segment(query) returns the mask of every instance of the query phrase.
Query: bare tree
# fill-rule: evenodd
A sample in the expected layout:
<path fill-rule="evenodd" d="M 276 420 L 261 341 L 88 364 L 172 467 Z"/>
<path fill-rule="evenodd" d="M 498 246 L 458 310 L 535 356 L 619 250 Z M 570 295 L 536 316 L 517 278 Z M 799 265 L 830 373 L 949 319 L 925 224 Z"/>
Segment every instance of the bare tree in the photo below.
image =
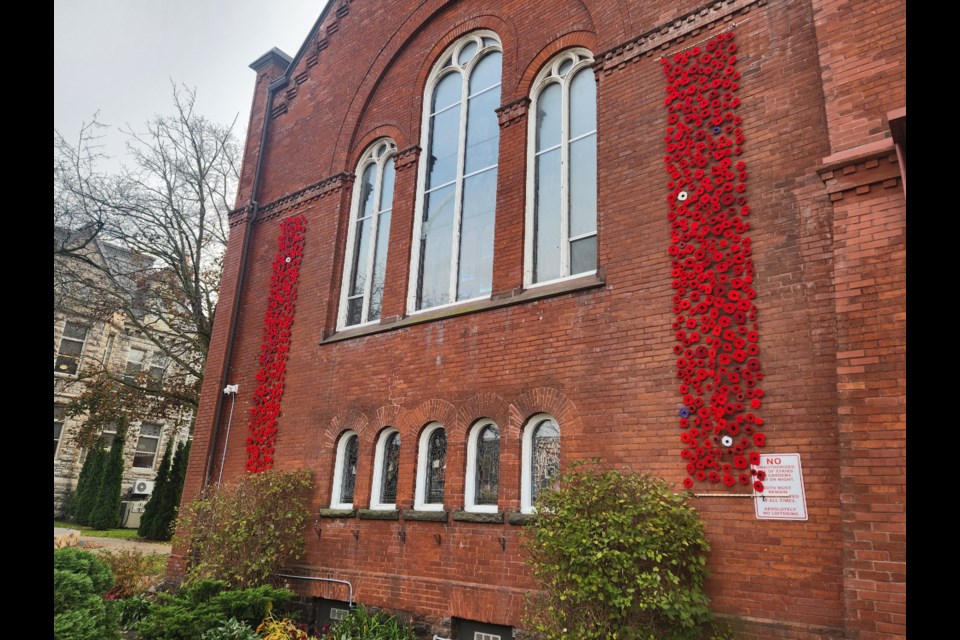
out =
<path fill-rule="evenodd" d="M 196 407 L 217 304 L 217 292 L 227 236 L 227 215 L 233 203 L 238 177 L 239 148 L 232 127 L 214 124 L 195 111 L 195 91 L 173 87 L 173 115 L 157 116 L 141 131 L 126 129 L 129 164 L 112 173 L 99 170 L 104 158 L 97 143 L 103 125 L 96 120 L 82 128 L 77 144 L 67 141 L 58 131 L 54 132 L 55 305 L 99 319 L 122 313 L 124 325 L 142 333 L 174 366 L 181 379 L 165 381 L 163 389 L 152 388 L 146 380 L 117 375 L 127 384 L 171 395 L 190 407 Z"/>

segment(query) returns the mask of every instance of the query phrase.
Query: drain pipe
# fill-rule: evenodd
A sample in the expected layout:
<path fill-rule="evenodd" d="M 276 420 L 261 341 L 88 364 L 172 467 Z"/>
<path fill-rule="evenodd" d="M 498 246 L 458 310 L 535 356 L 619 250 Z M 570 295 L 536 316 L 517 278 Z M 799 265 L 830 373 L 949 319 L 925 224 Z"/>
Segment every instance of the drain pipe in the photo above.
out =
<path fill-rule="evenodd" d="M 241 251 L 236 290 L 231 310 L 224 360 L 224 367 L 221 373 L 220 388 L 226 387 L 226 381 L 232 354 L 246 267 L 253 228 L 259 213 L 260 205 L 257 199 L 264 154 L 271 116 L 273 102 L 275 93 L 287 85 L 288 79 L 284 74 L 269 84 L 266 108 L 264 112 L 264 122 L 262 128 L 253 183 L 251 190 L 251 212 Z M 224 394 L 217 394 L 210 450 L 203 476 L 203 488 L 206 489 L 209 485 L 211 469 L 215 454 L 215 444 L 219 435 L 220 423 L 222 418 Z M 266 55 L 279 55 L 288 60 L 288 68 L 291 61 L 288 56 L 275 47 Z"/>
<path fill-rule="evenodd" d="M 353 589 L 352 585 L 349 581 L 329 578 L 318 577 L 287 574 L 273 574 L 277 577 L 291 578 L 296 579 L 314 581 L 319 581 L 343 584 L 347 585 L 349 589 L 348 604 L 351 609 L 353 608 Z"/>

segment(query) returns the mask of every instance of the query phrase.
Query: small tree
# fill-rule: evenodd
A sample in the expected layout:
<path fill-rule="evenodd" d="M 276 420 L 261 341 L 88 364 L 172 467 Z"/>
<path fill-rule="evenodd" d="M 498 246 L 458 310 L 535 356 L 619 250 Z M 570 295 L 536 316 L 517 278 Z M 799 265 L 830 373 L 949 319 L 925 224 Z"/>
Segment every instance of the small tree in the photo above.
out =
<path fill-rule="evenodd" d="M 146 506 L 138 533 L 139 537 L 155 540 L 170 540 L 173 535 L 172 527 L 176 517 L 184 483 L 191 444 L 182 442 L 177 445 L 175 456 L 171 465 L 170 460 L 172 444 L 168 447 L 158 473 L 155 488 L 150 500 Z"/>
<path fill-rule="evenodd" d="M 191 561 L 186 573 L 186 582 L 191 583 L 203 579 L 225 580 L 232 588 L 252 587 L 266 582 L 270 576 L 301 556 L 305 546 L 305 528 L 310 516 L 309 503 L 313 485 L 310 471 L 281 472 L 271 471 L 246 475 L 234 483 L 216 486 L 185 506 L 178 520 L 178 536 L 182 536 L 190 550 Z"/>
<path fill-rule="evenodd" d="M 706 555 L 709 549 L 700 515 L 663 482 L 643 475 L 578 466 L 562 477 L 556 489 L 542 493 L 538 500 L 536 524 L 527 531 L 528 562 L 543 591 L 531 597 L 526 622 L 530 629 L 550 640 L 683 640 L 701 637 L 712 617 L 702 586 L 706 574 Z"/>
<path fill-rule="evenodd" d="M 156 476 L 154 490 L 144 509 L 138 529 L 138 536 L 147 539 L 160 539 L 156 525 L 161 512 L 166 508 L 169 501 L 169 491 L 171 460 L 171 456 L 174 441 L 170 440 L 167 445 Z"/>
<path fill-rule="evenodd" d="M 115 528 L 120 525 L 120 516 L 123 472 L 124 468 L 124 448 L 128 426 L 128 421 L 125 416 L 120 415 L 116 421 L 117 431 L 103 469 L 102 480 L 91 511 L 88 524 L 95 529 L 101 530 Z"/>
<path fill-rule="evenodd" d="M 91 448 L 85 460 L 78 479 L 77 488 L 69 499 L 68 515 L 80 524 L 88 524 L 89 516 L 102 482 L 104 464 L 108 453 L 99 444 Z"/>

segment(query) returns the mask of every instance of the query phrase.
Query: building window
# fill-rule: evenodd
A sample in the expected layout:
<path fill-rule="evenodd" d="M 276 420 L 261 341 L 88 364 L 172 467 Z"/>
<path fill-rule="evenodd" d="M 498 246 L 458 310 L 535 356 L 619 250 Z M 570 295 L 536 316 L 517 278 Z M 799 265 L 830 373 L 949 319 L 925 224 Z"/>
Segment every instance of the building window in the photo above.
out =
<path fill-rule="evenodd" d="M 56 459 L 65 419 L 66 412 L 64 406 L 54 405 L 54 421 L 53 425 L 54 437 L 54 458 Z"/>
<path fill-rule="evenodd" d="M 103 427 L 100 438 L 101 444 L 105 450 L 110 450 L 117 434 L 117 425 L 112 422 Z"/>
<path fill-rule="evenodd" d="M 499 143 L 499 125 L 496 110 L 500 105 L 502 55 L 500 42 L 492 32 L 480 31 L 464 36 L 447 49 L 430 74 L 424 100 L 421 147 L 427 150 L 420 158 L 417 206 L 414 228 L 414 249 L 411 253 L 411 285 L 408 309 L 413 311 L 491 295 L 492 285 L 494 231 Z"/>
<path fill-rule="evenodd" d="M 596 84 L 592 67 L 593 58 L 588 50 L 572 49 L 557 56 L 540 73 L 534 83 L 531 98 L 528 138 L 531 142 L 529 148 L 525 285 L 537 284 L 595 271 L 597 267 L 597 197 Z"/>
<path fill-rule="evenodd" d="M 140 468 L 153 468 L 155 460 L 161 433 L 161 426 L 155 424 L 145 423 L 140 426 L 140 432 L 133 463 L 133 467 Z"/>
<path fill-rule="evenodd" d="M 337 449 L 337 455 L 334 469 L 333 486 L 331 502 L 331 508 L 352 509 L 356 477 L 358 456 L 358 435 L 352 431 L 346 431 L 340 439 Z"/>
<path fill-rule="evenodd" d="M 467 468 L 465 490 L 465 511 L 496 512 L 498 503 L 500 435 L 497 425 L 489 421 L 482 421 L 477 423 L 471 431 L 467 448 Z"/>
<path fill-rule="evenodd" d="M 88 329 L 84 326 L 74 322 L 66 321 L 55 364 L 55 372 L 76 376 Z"/>
<path fill-rule="evenodd" d="M 446 460 L 446 447 L 447 443 L 445 429 L 439 423 L 434 423 L 425 428 L 421 436 L 419 449 L 417 481 L 415 501 L 415 509 L 422 510 L 443 510 Z"/>
<path fill-rule="evenodd" d="M 550 415 L 540 414 L 529 421 L 523 433 L 522 448 L 521 505 L 522 513 L 532 513 L 537 499 L 543 490 L 549 489 L 558 476 L 560 467 L 560 430 L 556 421 Z"/>
<path fill-rule="evenodd" d="M 164 354 L 157 352 L 151 357 L 151 364 L 148 372 L 147 385 L 150 389 L 160 389 L 163 384 L 163 380 L 170 362 L 170 359 Z"/>
<path fill-rule="evenodd" d="M 138 378 L 143 369 L 144 364 L 146 357 L 146 351 L 135 347 L 130 347 L 128 351 L 127 359 L 124 377 L 127 382 L 133 384 L 138 384 Z"/>
<path fill-rule="evenodd" d="M 396 502 L 400 453 L 400 434 L 396 429 L 388 428 L 382 432 L 378 440 L 375 456 L 371 498 L 371 509 L 394 509 Z"/>
<path fill-rule="evenodd" d="M 363 156 L 357 169 L 360 184 L 354 188 L 341 294 L 338 328 L 372 322 L 380 318 L 386 265 L 395 176 L 394 159 L 396 147 L 391 140 L 380 140 L 373 144 Z"/>

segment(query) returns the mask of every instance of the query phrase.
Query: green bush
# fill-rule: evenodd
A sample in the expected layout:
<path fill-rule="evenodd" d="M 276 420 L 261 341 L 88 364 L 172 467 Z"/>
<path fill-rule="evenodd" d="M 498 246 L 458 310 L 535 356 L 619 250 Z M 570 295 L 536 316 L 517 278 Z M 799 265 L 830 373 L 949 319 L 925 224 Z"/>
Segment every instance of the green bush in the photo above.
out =
<path fill-rule="evenodd" d="M 325 637 L 330 640 L 416 640 L 416 636 L 411 627 L 400 622 L 395 618 L 383 612 L 371 612 L 362 605 L 358 605 L 332 628 Z"/>
<path fill-rule="evenodd" d="M 110 603 L 104 601 L 104 595 L 113 583 L 113 577 L 108 567 L 99 560 L 94 554 L 73 548 L 62 548 L 54 551 L 54 636 L 59 640 L 111 640 L 120 638 L 117 615 Z"/>
<path fill-rule="evenodd" d="M 91 511 L 96 501 L 96 497 L 102 481 L 103 471 L 108 454 L 98 442 L 88 453 L 80 472 L 76 489 L 68 498 L 65 516 L 71 518 L 76 522 L 84 525 L 88 524 Z"/>
<path fill-rule="evenodd" d="M 190 563 L 186 575 L 186 583 L 204 579 L 224 580 L 230 587 L 248 587 L 263 583 L 274 573 L 301 557 L 305 546 L 305 529 L 310 516 L 309 504 L 313 485 L 309 470 L 292 472 L 269 471 L 247 475 L 235 483 L 221 486 L 185 505 L 178 523 L 178 534 L 190 550 Z"/>
<path fill-rule="evenodd" d="M 174 594 L 161 594 L 158 602 L 152 606 L 146 616 L 135 628 L 143 640 L 196 640 L 208 631 L 224 626 L 232 617 L 252 627 L 258 624 L 273 607 L 281 607 L 292 600 L 295 594 L 289 590 L 275 588 L 265 584 L 256 588 L 237 590 L 227 590 L 225 581 L 200 580 Z"/>
<path fill-rule="evenodd" d="M 699 638 L 710 632 L 712 616 L 702 586 L 707 573 L 706 556 L 709 549 L 700 515 L 663 482 L 644 475 L 597 470 L 594 466 L 576 465 L 552 491 L 543 492 L 537 502 L 536 525 L 527 529 L 525 541 L 529 565 L 543 592 L 530 598 L 525 623 L 534 631 L 549 640 L 683 640 Z"/>
<path fill-rule="evenodd" d="M 234 618 L 231 618 L 221 625 L 208 630 L 201 636 L 201 640 L 261 640 L 261 638 L 251 626 Z"/>
<path fill-rule="evenodd" d="M 153 553 L 145 554 L 138 550 L 119 550 L 110 552 L 104 552 L 100 557 L 110 568 L 115 578 L 115 583 L 111 593 L 118 598 L 126 598 L 147 592 L 150 588 L 163 582 L 167 558 L 166 554 Z"/>
<path fill-rule="evenodd" d="M 88 518 L 87 524 L 95 529 L 102 530 L 116 528 L 120 526 L 120 520 L 122 485 L 122 479 L 124 467 L 124 448 L 128 426 L 128 420 L 120 417 L 117 421 L 117 431 L 103 467 L 101 484 L 93 489 L 96 493 Z"/>
<path fill-rule="evenodd" d="M 153 603 L 143 595 L 136 595 L 128 598 L 117 600 L 115 605 L 118 612 L 119 621 L 123 629 L 131 629 L 148 615 Z"/>

